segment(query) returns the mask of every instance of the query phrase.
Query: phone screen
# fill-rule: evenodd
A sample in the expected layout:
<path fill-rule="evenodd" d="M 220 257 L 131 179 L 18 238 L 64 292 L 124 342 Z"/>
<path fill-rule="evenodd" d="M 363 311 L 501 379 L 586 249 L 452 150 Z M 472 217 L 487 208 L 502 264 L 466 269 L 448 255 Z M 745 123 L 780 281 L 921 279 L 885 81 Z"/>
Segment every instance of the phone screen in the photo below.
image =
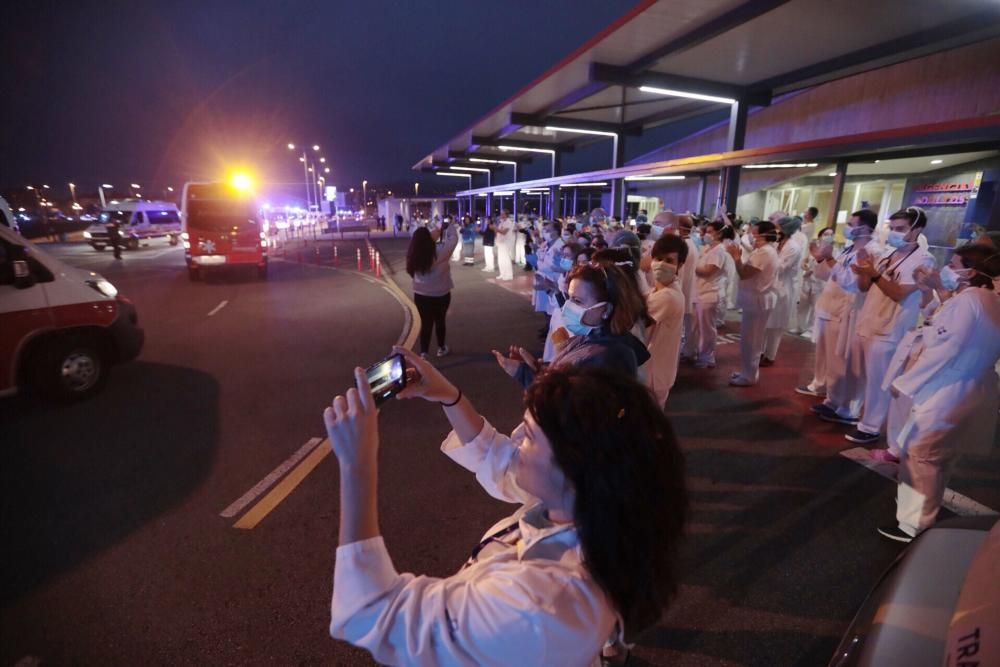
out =
<path fill-rule="evenodd" d="M 366 374 L 376 405 L 380 405 L 400 392 L 406 386 L 406 377 L 404 360 L 402 354 L 394 354 L 367 368 Z"/>

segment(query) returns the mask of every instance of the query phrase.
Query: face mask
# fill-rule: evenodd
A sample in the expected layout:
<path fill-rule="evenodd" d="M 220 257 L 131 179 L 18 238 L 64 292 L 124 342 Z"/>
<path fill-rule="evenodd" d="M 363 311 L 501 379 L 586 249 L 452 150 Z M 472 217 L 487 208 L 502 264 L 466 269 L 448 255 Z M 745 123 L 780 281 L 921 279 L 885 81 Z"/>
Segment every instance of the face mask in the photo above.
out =
<path fill-rule="evenodd" d="M 907 244 L 906 238 L 905 238 L 908 232 L 890 231 L 887 239 L 887 243 L 894 248 L 901 248 Z"/>
<path fill-rule="evenodd" d="M 649 239 L 655 242 L 657 240 L 663 235 L 664 229 L 662 226 L 654 225 L 651 228 L 649 235 Z"/>
<path fill-rule="evenodd" d="M 834 238 L 832 234 L 825 234 L 820 237 L 820 243 L 828 245 L 832 245 L 834 242 Z M 853 231 L 853 228 L 849 228 L 848 231 Z"/>
<path fill-rule="evenodd" d="M 702 247 L 703 243 L 703 239 L 701 235 L 696 233 L 692 233 L 689 237 L 693 242 L 696 248 Z"/>
<path fill-rule="evenodd" d="M 565 326 L 572 334 L 580 336 L 585 336 L 598 327 L 582 323 L 582 319 L 589 310 L 606 305 L 604 301 L 588 308 L 585 308 L 571 301 L 567 300 L 561 310 Z"/>
<path fill-rule="evenodd" d="M 654 260 L 651 265 L 652 272 L 656 281 L 665 286 L 669 286 L 674 280 L 676 276 L 677 267 L 664 261 Z"/>
<path fill-rule="evenodd" d="M 557 234 L 553 231 L 546 231 L 544 234 L 545 239 L 549 242 L 551 243 L 555 241 L 557 237 Z"/>
<path fill-rule="evenodd" d="M 572 234 L 568 232 L 563 232 L 565 233 L 562 233 L 561 237 L 565 242 L 569 242 L 572 238 Z"/>
<path fill-rule="evenodd" d="M 573 260 L 569 258 L 562 257 L 559 262 L 560 268 L 564 271 L 569 271 L 573 266 Z"/>
<path fill-rule="evenodd" d="M 849 240 L 856 240 L 864 236 L 864 231 L 863 233 L 861 225 L 853 227 L 849 227 L 845 229 L 844 234 L 845 238 Z"/>
<path fill-rule="evenodd" d="M 944 266 L 940 272 L 940 278 L 942 286 L 947 290 L 952 291 L 956 290 L 958 288 L 959 280 L 959 276 L 957 272 L 949 266 Z"/>

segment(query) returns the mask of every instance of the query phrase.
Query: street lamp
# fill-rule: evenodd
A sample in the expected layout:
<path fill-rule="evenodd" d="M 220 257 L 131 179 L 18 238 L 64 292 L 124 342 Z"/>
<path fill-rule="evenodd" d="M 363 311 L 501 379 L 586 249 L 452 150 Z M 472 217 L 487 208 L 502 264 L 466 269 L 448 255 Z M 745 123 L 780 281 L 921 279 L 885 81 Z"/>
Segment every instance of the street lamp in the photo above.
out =
<path fill-rule="evenodd" d="M 313 150 L 318 152 L 320 150 L 320 146 L 314 144 L 312 148 L 313 148 Z"/>
<path fill-rule="evenodd" d="M 306 195 L 307 211 L 310 211 L 312 207 L 312 197 L 311 193 L 312 189 L 311 179 L 309 173 L 313 171 L 310 167 L 307 160 L 307 154 L 304 147 L 298 160 L 303 164 L 304 174 L 304 183 L 306 191 Z M 289 150 L 295 150 L 296 144 L 289 142 L 287 146 Z M 318 151 L 320 146 L 313 144 L 313 150 Z M 317 206 L 318 208 L 318 199 Z"/>
<path fill-rule="evenodd" d="M 363 180 L 363 201 L 365 205 L 365 211 L 367 214 L 367 207 L 368 203 L 367 196 L 367 180 Z"/>
<path fill-rule="evenodd" d="M 419 195 L 419 182 L 415 182 L 414 185 L 415 196 L 418 197 Z"/>

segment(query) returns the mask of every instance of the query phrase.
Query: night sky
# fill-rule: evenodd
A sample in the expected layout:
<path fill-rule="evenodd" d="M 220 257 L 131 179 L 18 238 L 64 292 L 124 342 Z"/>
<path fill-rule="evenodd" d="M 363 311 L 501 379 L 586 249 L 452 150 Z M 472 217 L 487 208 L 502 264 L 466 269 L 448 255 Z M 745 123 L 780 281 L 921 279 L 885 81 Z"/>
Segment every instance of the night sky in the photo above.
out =
<path fill-rule="evenodd" d="M 138 182 L 149 192 L 193 178 L 217 178 L 226 168 L 242 164 L 255 165 L 263 181 L 302 181 L 299 164 L 285 146 L 289 141 L 321 144 L 331 167 L 330 182 L 344 189 L 368 178 L 370 184 L 431 181 L 410 171 L 411 165 L 572 51 L 636 3 L 632 0 L 509 0 L 490 2 L 467 0 L 324 2 L 251 0 L 238 2 L 18 2 L 6 6 L 0 32 L 0 79 L 3 95 L 0 141 L 0 189 L 45 182 L 63 190 L 71 179 L 86 191 L 105 181 L 117 185 Z"/>

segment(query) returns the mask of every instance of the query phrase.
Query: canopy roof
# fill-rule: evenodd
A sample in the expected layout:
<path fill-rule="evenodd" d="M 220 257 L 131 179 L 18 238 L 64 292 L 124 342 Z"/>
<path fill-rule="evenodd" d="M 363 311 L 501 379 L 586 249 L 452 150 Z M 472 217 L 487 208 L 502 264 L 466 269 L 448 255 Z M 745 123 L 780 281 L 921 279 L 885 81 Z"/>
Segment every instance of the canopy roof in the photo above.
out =
<path fill-rule="evenodd" d="M 994 0 L 908 0 L 904 3 L 861 0 L 644 0 L 563 60 L 414 165 L 416 170 L 432 170 L 476 160 L 519 160 L 530 156 L 525 148 L 571 151 L 575 142 L 594 138 L 579 130 L 635 135 L 649 128 L 724 108 L 730 103 L 661 94 L 640 88 L 656 88 L 728 99 L 742 99 L 753 105 L 766 105 L 777 95 L 1000 35 L 1000 4 Z"/>

